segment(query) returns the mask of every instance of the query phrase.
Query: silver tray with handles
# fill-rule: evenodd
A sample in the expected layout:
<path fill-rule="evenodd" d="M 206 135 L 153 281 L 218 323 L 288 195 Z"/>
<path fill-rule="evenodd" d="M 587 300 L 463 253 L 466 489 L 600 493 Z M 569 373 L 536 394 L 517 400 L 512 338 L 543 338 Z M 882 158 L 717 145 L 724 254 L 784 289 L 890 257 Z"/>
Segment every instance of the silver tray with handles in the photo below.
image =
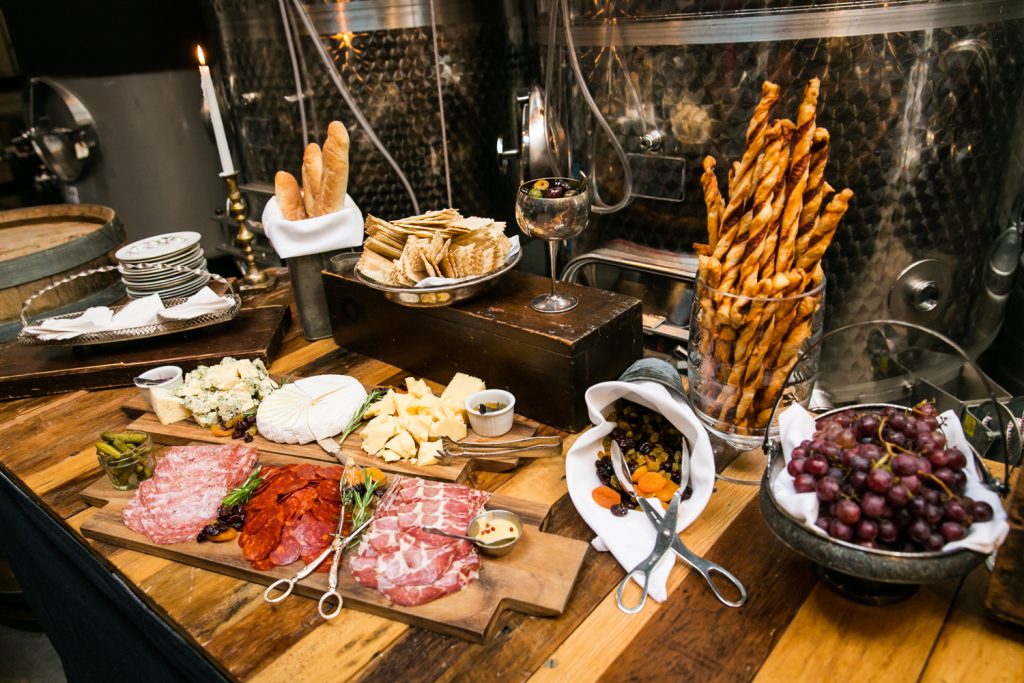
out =
<path fill-rule="evenodd" d="M 512 259 L 499 269 L 486 275 L 448 285 L 432 287 L 408 287 L 385 285 L 364 275 L 355 267 L 361 252 L 342 254 L 331 258 L 331 269 L 339 275 L 351 274 L 363 285 L 382 292 L 387 299 L 400 305 L 416 308 L 432 308 L 446 306 L 478 296 L 488 291 L 497 284 L 498 280 L 509 271 L 513 270 L 522 258 L 521 249 Z"/>
<path fill-rule="evenodd" d="M 114 265 L 83 271 L 56 282 L 37 292 L 23 302 L 20 314 L 23 328 L 15 339 L 17 343 L 28 346 L 84 346 L 150 338 L 197 329 L 230 321 L 237 316 L 241 308 L 241 300 L 229 281 L 220 276 L 202 269 L 162 264 L 155 264 L 149 267 L 155 270 L 174 270 L 184 273 L 207 274 L 213 280 L 225 285 L 227 289 L 225 295 L 234 300 L 233 305 L 223 310 L 204 314 L 188 320 L 173 321 L 116 330 L 82 334 L 68 339 L 54 340 L 44 340 L 26 332 L 23 327 L 29 326 L 28 313 L 32 301 L 44 293 L 76 279 L 119 269 Z M 187 302 L 188 296 L 163 300 L 170 307 Z M 45 319 L 71 319 L 81 316 L 81 311 L 52 317 Z M 116 314 L 125 306 L 115 306 L 110 308 Z"/>

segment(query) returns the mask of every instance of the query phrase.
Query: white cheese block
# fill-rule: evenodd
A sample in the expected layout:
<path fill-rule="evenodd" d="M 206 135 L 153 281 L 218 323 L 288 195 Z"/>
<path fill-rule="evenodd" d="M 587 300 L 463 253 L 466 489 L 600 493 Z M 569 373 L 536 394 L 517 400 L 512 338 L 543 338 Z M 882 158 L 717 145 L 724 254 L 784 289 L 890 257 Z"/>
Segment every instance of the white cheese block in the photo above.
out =
<path fill-rule="evenodd" d="M 370 418 L 382 415 L 395 415 L 395 405 L 394 400 L 396 395 L 394 390 L 389 390 L 379 401 L 372 404 L 364 413 L 364 418 Z"/>
<path fill-rule="evenodd" d="M 451 399 L 463 402 L 472 394 L 486 389 L 485 383 L 479 379 L 460 372 L 456 374 L 441 395 L 442 400 Z"/>
<path fill-rule="evenodd" d="M 418 398 L 429 395 L 434 395 L 423 379 L 418 379 L 413 377 L 409 377 L 404 380 L 409 394 L 416 398 Z"/>
<path fill-rule="evenodd" d="M 261 402 L 257 411 L 257 427 L 261 435 L 270 440 L 280 443 L 302 444 L 337 435 L 350 423 L 356 412 L 366 399 L 367 393 L 357 379 L 343 375 L 320 375 L 292 381 L 273 392 Z"/>
<path fill-rule="evenodd" d="M 183 420 L 191 416 L 191 412 L 184 406 L 182 398 L 174 396 L 164 389 L 159 387 L 155 387 L 150 390 L 150 400 L 154 412 L 162 424 L 167 425 Z"/>

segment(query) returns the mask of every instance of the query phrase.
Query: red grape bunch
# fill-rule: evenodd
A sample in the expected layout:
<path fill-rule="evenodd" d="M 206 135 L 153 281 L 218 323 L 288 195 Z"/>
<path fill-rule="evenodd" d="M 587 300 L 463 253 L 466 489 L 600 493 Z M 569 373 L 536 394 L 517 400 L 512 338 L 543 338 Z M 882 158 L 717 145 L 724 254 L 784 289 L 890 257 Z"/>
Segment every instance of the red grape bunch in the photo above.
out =
<path fill-rule="evenodd" d="M 956 447 L 948 447 L 933 403 L 923 402 L 909 410 L 887 407 L 877 410 L 846 410 L 818 420 L 813 436 L 793 449 L 787 468 L 798 493 L 815 492 L 820 503 L 816 525 L 834 538 L 867 547 L 906 552 L 937 551 L 946 543 L 965 538 L 972 523 L 992 520 L 993 510 L 990 504 L 965 497 L 967 456 Z"/>

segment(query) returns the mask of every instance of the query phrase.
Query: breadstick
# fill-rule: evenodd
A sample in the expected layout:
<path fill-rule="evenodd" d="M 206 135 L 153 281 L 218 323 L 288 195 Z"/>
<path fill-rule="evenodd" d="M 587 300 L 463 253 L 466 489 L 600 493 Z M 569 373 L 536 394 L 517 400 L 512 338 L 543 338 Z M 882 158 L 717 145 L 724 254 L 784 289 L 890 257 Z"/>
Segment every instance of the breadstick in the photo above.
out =
<path fill-rule="evenodd" d="M 322 153 L 323 161 L 323 170 L 321 190 L 316 206 L 318 215 L 322 215 L 335 212 L 343 208 L 347 190 L 349 171 L 349 152 L 350 142 L 348 133 L 344 125 L 338 121 L 332 121 L 328 128 L 328 138 L 324 145 Z"/>
<path fill-rule="evenodd" d="M 319 145 L 311 143 L 305 148 L 301 173 L 302 179 L 303 205 L 307 216 L 312 217 L 316 215 L 316 201 L 321 189 L 322 171 L 322 155 Z"/>
<path fill-rule="evenodd" d="M 797 266 L 806 269 L 811 268 L 820 261 L 833 238 L 840 220 L 847 210 L 849 205 L 848 203 L 854 192 L 847 188 L 832 198 L 817 223 L 812 234 L 818 235 L 818 239 L 813 243 L 806 246 L 797 256 Z"/>
<path fill-rule="evenodd" d="M 713 157 L 707 156 L 703 162 L 703 172 L 701 179 L 707 211 L 708 243 L 709 248 L 713 251 L 718 240 L 719 234 L 720 222 L 723 216 L 725 207 L 714 171 L 716 163 Z"/>
<path fill-rule="evenodd" d="M 773 191 L 773 218 L 768 228 L 758 264 L 758 277 L 764 277 L 773 275 L 777 251 L 779 232 L 781 225 L 782 213 L 786 199 L 786 173 L 782 172 Z M 783 140 L 779 160 L 779 166 L 783 169 L 788 169 L 791 152 L 791 144 L 795 129 L 795 124 L 787 119 L 782 119 L 782 134 Z"/>
<path fill-rule="evenodd" d="M 275 192 L 283 217 L 288 220 L 301 220 L 306 218 L 298 183 L 293 175 L 284 171 L 278 171 L 275 176 Z"/>
<path fill-rule="evenodd" d="M 829 141 L 829 132 L 824 128 L 815 128 L 810 153 L 810 163 L 807 184 L 803 197 L 803 207 L 801 213 L 798 230 L 798 237 L 806 233 L 812 228 L 824 198 L 833 191 L 830 185 L 824 181 L 824 172 L 828 157 Z"/>
<path fill-rule="evenodd" d="M 733 181 L 739 182 L 756 161 L 765 143 L 768 126 L 767 122 L 770 109 L 779 100 L 780 88 L 777 84 L 765 80 L 762 85 L 762 95 L 754 110 L 746 132 L 746 148 L 742 157 L 734 169 L 732 176 Z M 730 181 L 729 191 L 731 199 L 734 193 L 734 189 Z"/>
<path fill-rule="evenodd" d="M 802 208 L 803 196 L 807 181 L 810 160 L 809 155 L 815 127 L 816 107 L 820 83 L 817 78 L 812 78 L 806 87 L 798 112 L 797 127 L 787 183 L 788 196 L 783 212 L 775 269 L 778 272 L 790 268 L 793 261 L 795 246 Z"/>

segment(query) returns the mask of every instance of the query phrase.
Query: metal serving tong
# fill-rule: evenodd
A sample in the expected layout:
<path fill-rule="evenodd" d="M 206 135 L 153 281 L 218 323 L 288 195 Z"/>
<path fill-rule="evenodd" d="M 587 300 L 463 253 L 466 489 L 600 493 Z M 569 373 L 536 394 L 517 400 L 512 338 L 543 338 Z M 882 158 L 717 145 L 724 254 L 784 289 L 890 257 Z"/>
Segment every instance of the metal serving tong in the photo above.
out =
<path fill-rule="evenodd" d="M 731 607 L 740 607 L 747 601 L 747 592 L 743 584 L 730 572 L 719 565 L 696 555 L 682 542 L 675 530 L 677 511 L 671 504 L 666 514 L 662 515 L 657 508 L 634 490 L 628 466 L 618 444 L 613 441 L 611 445 L 611 457 L 614 470 L 617 478 L 625 490 L 634 495 L 640 507 L 659 533 L 659 543 L 662 528 L 670 521 L 671 532 L 670 547 L 673 552 L 702 576 L 718 600 L 725 605 Z M 721 591 L 714 581 L 712 574 L 721 575 L 738 591 L 739 596 L 738 600 L 729 600 Z M 675 502 L 679 495 L 678 490 L 672 498 Z"/>
<path fill-rule="evenodd" d="M 620 584 L 616 593 L 616 602 L 619 609 L 628 614 L 634 614 L 641 611 L 646 602 L 649 591 L 649 583 L 654 569 L 671 547 L 673 537 L 677 538 L 675 532 L 675 522 L 680 501 L 680 494 L 677 490 L 671 499 L 667 513 L 664 519 L 655 524 L 657 535 L 655 545 L 651 553 L 625 576 Z M 631 606 L 624 605 L 623 597 L 624 591 L 631 578 L 638 573 L 643 575 L 642 591 L 638 604 Z"/>
<path fill-rule="evenodd" d="M 539 458 L 562 454 L 563 448 L 562 437 L 556 436 L 537 436 L 503 441 L 461 443 L 444 436 L 442 442 L 442 459 L 446 460 L 455 457 L 480 458 L 498 458 L 507 457 L 530 458 Z"/>
<path fill-rule="evenodd" d="M 329 555 L 334 554 L 328 580 L 328 589 L 321 597 L 318 603 L 318 611 L 321 617 L 327 620 L 335 618 L 340 613 L 343 603 L 343 598 L 337 590 L 338 582 L 338 576 L 343 549 L 373 520 L 371 518 L 345 536 L 341 534 L 341 525 L 345 522 L 343 513 L 334 541 L 315 559 L 296 573 L 293 577 L 280 579 L 269 585 L 264 594 L 264 601 L 273 604 L 280 602 L 289 596 L 296 584 L 314 572 L 326 559 Z M 328 611 L 328 607 L 333 599 L 338 603 L 334 608 Z M 280 591 L 279 595 L 273 595 L 274 591 Z"/>

